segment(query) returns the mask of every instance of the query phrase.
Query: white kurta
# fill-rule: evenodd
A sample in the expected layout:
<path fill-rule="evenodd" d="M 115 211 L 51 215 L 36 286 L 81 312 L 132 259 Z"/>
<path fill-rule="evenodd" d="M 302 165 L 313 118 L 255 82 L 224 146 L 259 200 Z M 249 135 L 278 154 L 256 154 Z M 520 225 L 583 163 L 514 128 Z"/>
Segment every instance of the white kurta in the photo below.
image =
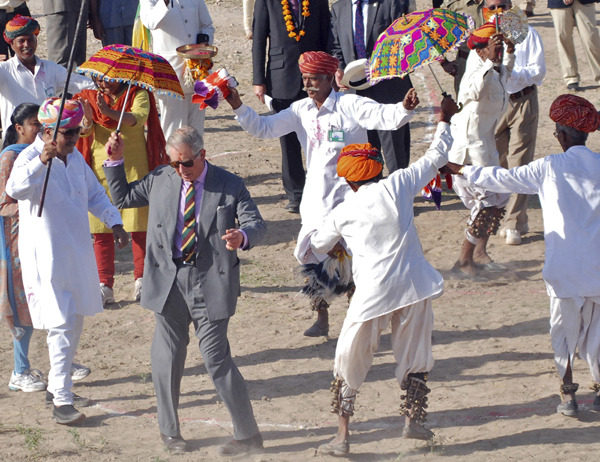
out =
<path fill-rule="evenodd" d="M 122 223 L 118 210 L 112 205 L 105 191 L 80 153 L 76 150 L 68 155 L 66 164 L 58 158 L 53 159 L 42 216 L 37 216 L 43 182 L 47 168 L 38 158 L 45 144 L 39 136 L 31 146 L 22 151 L 16 161 L 6 186 L 7 193 L 19 201 L 20 230 L 19 235 L 19 255 L 21 260 L 23 281 L 34 327 L 38 329 L 48 329 L 66 324 L 71 315 L 92 315 L 102 311 L 102 306 L 97 268 L 89 231 L 88 210 L 100 219 L 109 227 Z"/>
<path fill-rule="evenodd" d="M 295 252 L 296 257 L 301 264 L 320 261 L 325 257 L 310 252 L 310 234 L 316 230 L 335 206 L 343 201 L 344 197 L 351 191 L 345 180 L 338 177 L 336 172 L 337 160 L 341 149 L 348 144 L 368 142 L 366 130 L 394 130 L 406 124 L 412 118 L 413 112 L 405 109 L 402 102 L 395 104 L 380 104 L 368 98 L 355 95 L 337 93 L 333 90 L 320 108 L 308 97 L 295 102 L 288 108 L 273 115 L 260 116 L 248 106 L 243 105 L 234 111 L 240 124 L 251 135 L 261 138 L 278 138 L 290 132 L 296 132 L 306 157 L 306 179 L 300 209 L 302 224 Z"/>
<path fill-rule="evenodd" d="M 488 190 L 507 193 L 538 194 L 542 208 L 544 227 L 545 253 L 545 264 L 542 272 L 549 296 L 564 298 L 600 297 L 600 181 L 600 155 L 583 146 L 573 146 L 564 153 L 546 156 L 527 165 L 511 169 L 493 168 L 465 167 L 463 171 L 467 181 Z"/>
<path fill-rule="evenodd" d="M 22 103 L 31 103 L 40 104 L 47 98 L 56 96 L 63 90 L 67 75 L 66 69 L 54 62 L 36 57 L 36 65 L 33 73 L 22 64 L 16 56 L 4 62 L 0 62 L 0 117 L 5 128 L 10 125 L 10 118 L 16 106 Z M 93 82 L 87 77 L 77 74 L 71 74 L 69 91 L 74 94 L 86 88 L 93 88 Z"/>
<path fill-rule="evenodd" d="M 496 148 L 495 133 L 496 124 L 503 114 L 508 100 L 508 95 L 505 88 L 506 82 L 514 64 L 514 54 L 504 54 L 504 62 L 499 71 L 494 70 L 494 64 L 489 60 L 483 61 L 473 49 L 469 54 L 464 75 L 459 88 L 458 100 L 463 106 L 462 110 L 453 116 L 451 122 L 454 142 L 448 158 L 451 162 L 484 166 L 499 165 L 499 155 Z"/>
<path fill-rule="evenodd" d="M 518 92 L 529 86 L 533 85 L 540 86 L 546 74 L 546 69 L 543 44 L 541 38 L 532 26 L 528 26 L 528 33 L 524 41 L 515 45 L 515 59 L 514 66 L 506 82 L 506 91 L 510 94 Z"/>
<path fill-rule="evenodd" d="M 168 60 L 176 72 L 183 89 L 185 97 L 183 101 L 168 95 L 157 94 L 156 97 L 161 115 L 161 126 L 167 139 L 177 128 L 188 125 L 193 127 L 202 135 L 204 131 L 204 110 L 200 111 L 197 104 L 192 103 L 193 87 L 186 86 L 184 82 L 185 60 L 177 54 L 176 48 L 183 45 L 195 44 L 199 33 L 207 34 L 209 38 L 208 42 L 213 43 L 214 28 L 210 14 L 204 0 L 172 0 L 168 7 L 163 0 L 140 0 L 140 17 L 142 22 L 150 31 L 152 38 L 152 51 Z"/>
<path fill-rule="evenodd" d="M 345 318 L 352 322 L 363 322 L 441 294 L 443 289 L 443 278 L 426 260 L 414 225 L 413 202 L 415 196 L 437 173 L 438 168 L 447 163 L 447 152 L 452 142 L 448 124 L 439 123 L 434 140 L 426 155 L 405 169 L 397 170 L 386 179 L 363 186 L 335 208 L 320 229 L 312 235 L 311 242 L 316 251 L 327 253 L 340 238 L 344 239 L 353 255 L 352 270 L 356 288 Z"/>

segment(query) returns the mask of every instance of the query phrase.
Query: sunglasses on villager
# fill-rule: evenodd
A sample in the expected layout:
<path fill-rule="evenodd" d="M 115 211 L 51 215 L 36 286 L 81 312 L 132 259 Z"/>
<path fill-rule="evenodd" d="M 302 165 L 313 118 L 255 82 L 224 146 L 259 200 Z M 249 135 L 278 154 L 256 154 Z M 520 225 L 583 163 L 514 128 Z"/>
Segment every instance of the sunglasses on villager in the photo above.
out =
<path fill-rule="evenodd" d="M 192 160 L 182 161 L 183 162 L 177 161 L 173 161 L 168 164 L 175 169 L 177 169 L 181 166 L 188 168 L 192 167 L 194 164 L 194 160 L 196 159 L 190 159 Z"/>
<path fill-rule="evenodd" d="M 497 9 L 505 10 L 507 9 L 507 5 L 505 4 L 500 4 L 498 5 L 492 5 L 487 7 L 487 9 L 491 11 L 495 11 Z"/>

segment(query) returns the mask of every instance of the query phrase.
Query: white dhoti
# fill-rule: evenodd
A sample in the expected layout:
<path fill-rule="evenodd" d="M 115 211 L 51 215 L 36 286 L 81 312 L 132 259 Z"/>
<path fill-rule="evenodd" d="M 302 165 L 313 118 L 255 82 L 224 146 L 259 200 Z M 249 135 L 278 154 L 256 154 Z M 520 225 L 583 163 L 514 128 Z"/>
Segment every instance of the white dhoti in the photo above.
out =
<path fill-rule="evenodd" d="M 432 344 L 433 315 L 431 299 L 427 299 L 408 306 L 404 307 L 382 316 L 363 322 L 355 322 L 345 319 L 339 337 L 336 349 L 334 368 L 334 377 L 342 378 L 351 389 L 358 390 L 364 381 L 371 366 L 374 354 L 378 349 L 381 332 L 391 323 L 392 335 L 391 340 L 393 353 L 397 364 L 395 375 L 400 385 L 409 373 L 429 372 L 433 367 Z"/>
<path fill-rule="evenodd" d="M 454 190 L 463 203 L 470 211 L 470 219 L 468 223 L 470 225 L 481 211 L 485 208 L 490 207 L 504 207 L 510 198 L 510 193 L 495 193 L 473 185 L 467 182 L 462 175 L 453 175 L 452 177 Z"/>
<path fill-rule="evenodd" d="M 551 341 L 554 352 L 556 365 L 561 378 L 565 375 L 568 363 L 573 364 L 574 356 L 578 348 L 579 355 L 587 361 L 594 382 L 600 383 L 600 297 L 562 298 L 550 297 L 550 331 Z"/>
<path fill-rule="evenodd" d="M 168 95 L 161 95 L 159 94 L 155 97 L 158 104 L 158 108 L 160 113 L 160 123 L 166 140 L 176 130 L 184 126 L 190 126 L 196 129 L 200 135 L 204 135 L 204 130 L 205 110 L 200 110 L 198 104 L 192 103 L 192 94 L 186 94 L 185 99 L 180 100 Z"/>
<path fill-rule="evenodd" d="M 73 400 L 71 370 L 72 365 L 83 328 L 84 316 L 77 314 L 73 314 L 67 318 L 66 323 L 60 326 L 48 329 L 47 341 L 50 363 L 50 370 L 48 376 L 48 385 L 47 390 L 51 392 L 54 396 L 53 404 L 57 406 L 68 405 L 73 405 Z"/>

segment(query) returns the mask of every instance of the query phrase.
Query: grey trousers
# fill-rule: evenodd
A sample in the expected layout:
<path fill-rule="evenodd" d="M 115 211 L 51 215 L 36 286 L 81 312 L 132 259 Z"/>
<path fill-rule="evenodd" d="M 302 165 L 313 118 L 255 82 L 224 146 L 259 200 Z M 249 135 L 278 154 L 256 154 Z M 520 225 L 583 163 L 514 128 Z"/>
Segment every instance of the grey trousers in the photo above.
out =
<path fill-rule="evenodd" d="M 77 22 L 79 15 L 79 9 L 71 11 L 57 12 L 52 14 L 48 14 L 46 18 L 46 32 L 48 51 L 48 59 L 61 65 L 67 67 L 71 49 L 74 39 Z M 82 64 L 86 59 L 86 20 L 88 15 L 86 10 L 84 14 L 84 23 L 77 38 L 76 47 L 74 53 L 74 65 L 77 66 Z"/>
<path fill-rule="evenodd" d="M 177 270 L 177 276 L 162 312 L 155 315 L 156 325 L 151 351 L 152 375 L 157 401 L 159 429 L 162 434 L 169 436 L 180 436 L 180 429 L 177 409 L 179 404 L 180 386 L 183 373 L 189 340 L 189 323 L 193 322 L 206 368 L 215 386 L 217 393 L 226 406 L 233 420 L 234 439 L 238 440 L 253 437 L 259 432 L 253 413 L 244 379 L 232 359 L 227 334 L 229 319 L 209 321 L 197 268 L 184 266 Z"/>

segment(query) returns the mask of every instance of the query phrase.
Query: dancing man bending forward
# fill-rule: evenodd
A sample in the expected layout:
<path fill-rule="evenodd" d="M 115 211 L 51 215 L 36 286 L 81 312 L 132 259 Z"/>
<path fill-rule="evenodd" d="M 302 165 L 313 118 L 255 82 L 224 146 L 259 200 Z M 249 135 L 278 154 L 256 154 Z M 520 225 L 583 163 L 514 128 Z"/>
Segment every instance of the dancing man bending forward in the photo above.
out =
<path fill-rule="evenodd" d="M 310 239 L 315 251 L 324 253 L 332 250 L 342 238 L 353 254 L 352 270 L 356 288 L 339 337 L 335 355 L 332 412 L 339 414 L 338 433 L 332 441 L 320 447 L 321 454 L 345 455 L 349 452 L 348 433 L 349 419 L 353 412 L 357 390 L 366 378 L 382 330 L 391 322 L 393 351 L 397 363 L 396 376 L 404 393 L 401 409 L 406 418 L 403 436 L 407 438 L 430 439 L 434 434 L 423 426 L 426 414 L 428 388 L 426 384 L 427 376 L 433 365 L 431 338 L 433 326 L 432 299 L 441 295 L 443 288 L 442 276 L 425 260 L 414 223 L 413 198 L 437 173 L 437 169 L 446 164 L 448 151 L 452 142 L 448 122 L 456 110 L 456 104 L 449 97 L 442 101 L 441 119 L 432 144 L 425 156 L 406 169 L 397 170 L 383 181 L 381 174 L 383 161 L 379 152 L 369 144 L 352 144 L 343 149 L 337 163 L 337 172 L 355 192 L 333 210 L 325 224 Z"/>

